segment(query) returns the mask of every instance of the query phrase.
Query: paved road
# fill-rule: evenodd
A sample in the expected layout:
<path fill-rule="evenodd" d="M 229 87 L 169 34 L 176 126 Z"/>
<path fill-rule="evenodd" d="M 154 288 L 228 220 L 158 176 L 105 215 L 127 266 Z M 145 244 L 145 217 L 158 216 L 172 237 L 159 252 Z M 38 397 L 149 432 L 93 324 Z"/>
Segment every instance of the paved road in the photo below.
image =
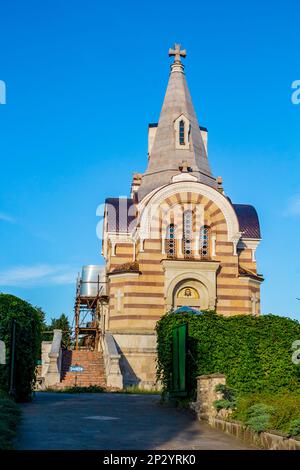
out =
<path fill-rule="evenodd" d="M 105 394 L 84 394 L 38 393 L 32 403 L 22 404 L 23 418 L 16 444 L 16 449 L 53 450 L 92 450 L 107 449 L 111 450 L 144 449 L 186 449 L 190 450 L 203 449 L 250 449 L 245 445 L 234 438 L 212 429 L 208 425 L 199 423 L 191 412 L 178 410 L 159 404 L 159 395 Z"/>

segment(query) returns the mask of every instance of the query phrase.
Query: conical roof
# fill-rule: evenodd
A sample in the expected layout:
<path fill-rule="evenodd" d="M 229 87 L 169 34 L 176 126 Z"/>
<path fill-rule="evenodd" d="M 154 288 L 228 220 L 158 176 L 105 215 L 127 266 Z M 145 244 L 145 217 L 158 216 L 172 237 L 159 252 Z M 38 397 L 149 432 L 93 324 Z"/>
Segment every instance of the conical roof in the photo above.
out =
<path fill-rule="evenodd" d="M 142 182 L 138 192 L 138 199 L 140 200 L 155 188 L 171 183 L 172 177 L 180 173 L 179 167 L 186 161 L 191 173 L 198 181 L 216 188 L 216 182 L 212 175 L 209 164 L 205 147 L 187 84 L 184 71 L 184 67 L 180 59 L 180 55 L 185 56 L 185 51 L 181 52 L 179 45 L 175 45 L 175 50 L 168 53 L 175 56 L 175 60 L 171 67 L 171 71 L 167 88 L 147 169 L 145 173 L 142 177 Z M 179 145 L 177 127 L 180 120 L 183 120 L 189 128 L 188 140 L 187 145 Z"/>

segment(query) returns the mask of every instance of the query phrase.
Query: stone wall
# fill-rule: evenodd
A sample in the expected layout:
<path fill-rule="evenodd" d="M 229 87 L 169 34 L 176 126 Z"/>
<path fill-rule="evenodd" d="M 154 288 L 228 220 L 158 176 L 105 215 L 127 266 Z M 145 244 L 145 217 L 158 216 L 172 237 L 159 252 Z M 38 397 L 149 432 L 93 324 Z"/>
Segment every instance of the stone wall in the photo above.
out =
<path fill-rule="evenodd" d="M 222 419 L 211 417 L 209 421 L 209 424 L 216 429 L 217 429 L 233 436 L 245 442 L 264 449 L 271 450 L 300 450 L 300 440 L 292 438 L 288 438 L 278 434 L 266 432 L 257 433 L 253 431 L 248 427 L 238 422 L 232 422 L 226 421 Z"/>
<path fill-rule="evenodd" d="M 226 384 L 226 379 L 225 375 L 219 374 L 213 374 L 209 375 L 202 375 L 197 378 L 197 401 L 192 404 L 199 420 L 206 420 L 213 428 L 220 430 L 256 447 L 271 450 L 300 450 L 300 440 L 286 437 L 278 434 L 267 432 L 256 433 L 242 423 L 231 420 L 231 421 L 224 419 L 229 413 L 225 411 L 225 417 L 222 412 L 217 412 L 213 405 L 214 401 L 222 398 L 221 394 L 215 391 L 217 384 Z"/>
<path fill-rule="evenodd" d="M 52 387 L 60 382 L 61 365 L 62 357 L 61 350 L 62 330 L 53 330 L 53 341 L 42 341 L 42 350 L 41 354 L 42 358 L 42 366 L 40 371 L 40 375 L 37 377 L 37 381 L 36 385 L 37 389 L 44 389 L 48 387 Z"/>
<path fill-rule="evenodd" d="M 225 375 L 219 374 L 212 374 L 208 375 L 202 375 L 197 378 L 197 394 L 196 411 L 199 419 L 209 421 L 211 417 L 217 416 L 217 412 L 213 405 L 214 401 L 222 398 L 222 394 L 220 392 L 216 392 L 215 389 L 218 384 L 226 384 L 226 379 Z"/>
<path fill-rule="evenodd" d="M 113 337 L 111 333 L 107 331 L 104 335 L 101 336 L 101 340 L 103 356 L 106 382 L 107 386 L 112 388 L 123 389 L 123 378 L 120 367 L 120 362 L 121 356 L 118 352 L 117 346 Z"/>
<path fill-rule="evenodd" d="M 124 387 L 137 385 L 141 388 L 147 389 L 156 388 L 156 334 L 152 333 L 128 333 L 123 334 L 119 333 L 114 333 L 113 336 L 117 346 L 118 352 L 121 356 L 120 362 L 120 366 L 123 378 Z"/>

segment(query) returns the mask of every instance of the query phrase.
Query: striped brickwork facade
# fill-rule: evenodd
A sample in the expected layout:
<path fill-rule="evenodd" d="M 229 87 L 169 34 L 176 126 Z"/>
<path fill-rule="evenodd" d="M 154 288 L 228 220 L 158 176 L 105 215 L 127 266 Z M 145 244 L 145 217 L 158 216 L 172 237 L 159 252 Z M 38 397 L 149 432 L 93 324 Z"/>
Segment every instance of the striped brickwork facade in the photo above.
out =
<path fill-rule="evenodd" d="M 228 229 L 226 220 L 222 211 L 215 203 L 207 197 L 197 193 L 184 191 L 176 193 L 163 201 L 151 220 L 151 237 L 142 241 L 138 239 L 118 242 L 118 235 L 114 240 L 114 248 L 108 243 L 106 264 L 109 281 L 109 330 L 114 331 L 146 331 L 153 330 L 157 321 L 166 311 L 165 274 L 162 261 L 168 257 L 165 251 L 165 239 L 168 223 L 175 223 L 177 235 L 182 236 L 182 226 L 183 214 L 184 210 L 191 210 L 193 214 L 193 248 L 190 259 L 186 259 L 183 253 L 181 239 L 176 240 L 176 260 L 183 260 L 183 270 L 188 270 L 189 261 L 199 261 L 199 272 L 205 262 L 201 257 L 195 241 L 199 235 L 201 226 L 208 226 L 210 230 L 209 251 L 209 260 L 220 263 L 216 276 L 216 299 L 215 306 L 218 314 L 228 315 L 243 314 L 259 314 L 260 283 L 255 279 L 256 269 L 256 263 L 251 249 L 245 248 L 238 248 L 235 255 L 234 243 L 228 240 Z M 135 261 L 138 265 L 138 272 L 118 271 L 120 267 Z M 254 277 L 241 276 L 240 267 L 254 274 Z M 255 295 L 255 308 L 253 304 L 253 295 Z"/>

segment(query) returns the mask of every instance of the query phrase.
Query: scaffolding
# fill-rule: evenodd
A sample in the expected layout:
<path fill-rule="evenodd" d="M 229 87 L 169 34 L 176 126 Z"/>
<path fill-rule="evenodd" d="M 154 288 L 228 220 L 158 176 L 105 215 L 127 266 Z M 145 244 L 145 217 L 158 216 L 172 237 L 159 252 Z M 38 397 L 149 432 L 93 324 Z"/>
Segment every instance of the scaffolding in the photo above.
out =
<path fill-rule="evenodd" d="M 91 280 L 85 281 L 78 277 L 76 289 L 75 310 L 75 349 L 78 350 L 80 348 L 95 350 L 99 342 L 100 335 L 104 333 L 106 312 L 108 303 L 107 286 L 107 282 L 100 281 L 100 275 L 95 282 Z M 84 287 L 92 287 L 93 295 L 86 295 L 86 291 L 90 289 L 84 289 Z"/>

